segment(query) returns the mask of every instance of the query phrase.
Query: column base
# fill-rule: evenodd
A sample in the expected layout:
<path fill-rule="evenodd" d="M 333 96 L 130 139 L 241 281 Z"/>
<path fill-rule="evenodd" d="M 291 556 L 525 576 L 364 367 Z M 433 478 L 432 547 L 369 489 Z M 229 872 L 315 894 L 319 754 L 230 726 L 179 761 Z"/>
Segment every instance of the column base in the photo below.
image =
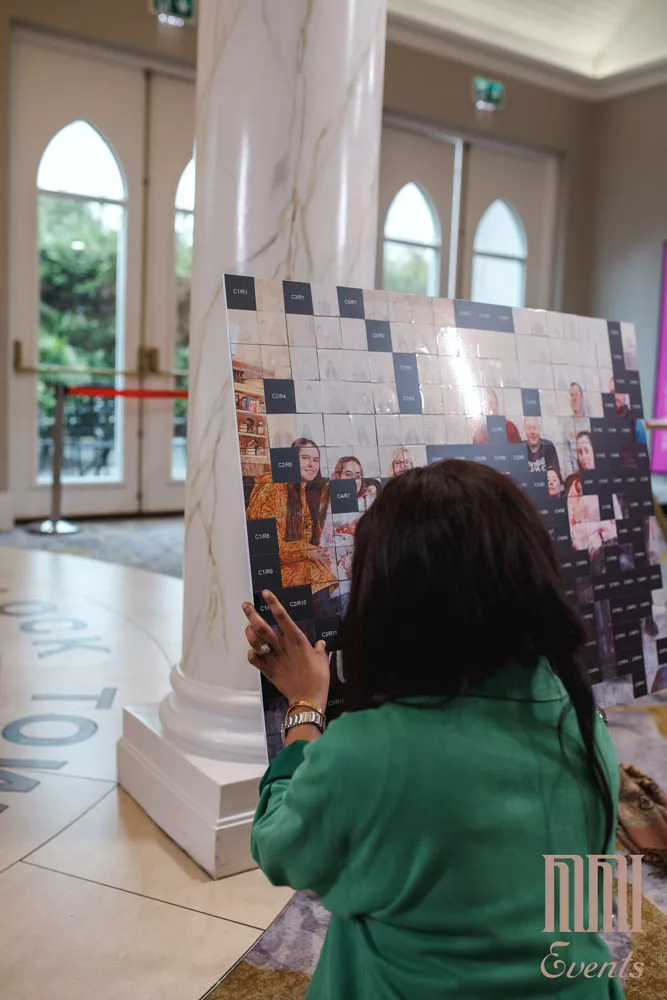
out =
<path fill-rule="evenodd" d="M 126 708 L 123 715 L 123 733 L 118 745 L 118 775 L 120 784 L 162 830 L 214 879 L 256 868 L 249 849 L 250 830 L 257 801 L 259 781 L 265 769 L 264 765 L 215 760 L 191 753 L 170 741 L 165 735 L 159 717 L 159 705 L 146 705 Z"/>

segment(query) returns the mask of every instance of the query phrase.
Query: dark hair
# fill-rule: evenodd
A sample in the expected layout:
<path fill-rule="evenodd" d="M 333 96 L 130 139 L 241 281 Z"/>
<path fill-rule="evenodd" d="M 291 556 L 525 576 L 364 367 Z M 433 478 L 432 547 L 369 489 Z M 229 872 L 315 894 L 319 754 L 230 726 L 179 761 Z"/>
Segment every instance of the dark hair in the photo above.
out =
<path fill-rule="evenodd" d="M 549 465 L 547 468 L 547 474 L 550 472 L 554 472 L 557 476 L 557 477 L 562 488 L 566 488 L 564 483 L 563 478 L 559 470 L 553 465 Z"/>
<path fill-rule="evenodd" d="M 574 484 L 578 482 L 581 491 L 581 478 L 579 472 L 574 472 L 567 477 L 565 481 L 565 490 L 568 495 L 571 488 Z"/>
<path fill-rule="evenodd" d="M 570 388 L 574 387 L 578 388 L 581 394 L 583 395 L 583 391 L 582 386 L 578 383 L 574 381 L 570 383 Z"/>
<path fill-rule="evenodd" d="M 319 545 L 324 519 L 324 515 L 328 498 L 326 483 L 319 470 L 314 479 L 306 483 L 306 500 L 312 523 L 311 535 L 309 540 L 310 544 Z M 287 511 L 285 531 L 285 541 L 296 541 L 303 538 L 303 526 L 302 519 L 304 513 L 301 500 L 301 481 L 287 483 Z M 298 438 L 292 442 L 291 448 L 313 447 L 320 453 L 320 448 L 314 441 L 304 438 Z"/>
<path fill-rule="evenodd" d="M 577 613 L 565 597 L 558 562 L 546 527 L 532 502 L 510 478 L 488 466 L 467 461 L 449 460 L 411 470 L 389 482 L 357 524 L 349 600 L 341 631 L 341 643 L 348 682 L 347 706 L 354 711 L 413 696 L 457 697 L 514 661 L 534 670 L 541 656 L 546 657 L 571 698 L 561 716 L 558 732 L 562 750 L 562 723 L 573 706 L 585 748 L 590 779 L 603 798 L 606 820 L 605 851 L 613 831 L 613 802 L 594 739 L 595 703 L 582 656 L 586 633 Z"/>
<path fill-rule="evenodd" d="M 578 432 L 576 436 L 577 441 L 583 437 L 587 437 L 592 447 L 593 447 L 593 443 L 591 433 L 585 430 L 581 430 L 583 431 Z"/>

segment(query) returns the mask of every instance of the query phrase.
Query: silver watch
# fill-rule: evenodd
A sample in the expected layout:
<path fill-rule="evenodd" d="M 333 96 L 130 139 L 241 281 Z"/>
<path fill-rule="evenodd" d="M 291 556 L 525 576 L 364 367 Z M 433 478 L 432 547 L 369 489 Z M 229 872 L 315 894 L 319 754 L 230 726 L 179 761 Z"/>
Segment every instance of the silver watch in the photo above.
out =
<path fill-rule="evenodd" d="M 323 733 L 326 726 L 326 722 L 324 716 L 319 712 L 312 710 L 306 710 L 286 716 L 282 724 L 281 731 L 282 739 L 284 744 L 287 733 L 292 727 L 306 723 L 316 725 Z"/>

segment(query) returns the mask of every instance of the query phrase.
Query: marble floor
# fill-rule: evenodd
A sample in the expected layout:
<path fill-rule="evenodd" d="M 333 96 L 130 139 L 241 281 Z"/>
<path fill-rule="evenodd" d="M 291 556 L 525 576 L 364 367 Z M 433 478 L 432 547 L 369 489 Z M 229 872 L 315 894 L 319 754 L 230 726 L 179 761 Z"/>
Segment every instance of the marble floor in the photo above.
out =
<path fill-rule="evenodd" d="M 272 888 L 260 872 L 252 871 L 214 883 L 172 843 L 116 785 L 115 749 L 124 705 L 158 701 L 168 689 L 168 671 L 180 654 L 182 582 L 174 577 L 77 556 L 29 549 L 0 548 L 0 842 L 0 995 L 8 1000 L 121 1000 L 154 997 L 163 1000 L 199 1000 L 249 948 L 290 899 L 290 890 Z"/>

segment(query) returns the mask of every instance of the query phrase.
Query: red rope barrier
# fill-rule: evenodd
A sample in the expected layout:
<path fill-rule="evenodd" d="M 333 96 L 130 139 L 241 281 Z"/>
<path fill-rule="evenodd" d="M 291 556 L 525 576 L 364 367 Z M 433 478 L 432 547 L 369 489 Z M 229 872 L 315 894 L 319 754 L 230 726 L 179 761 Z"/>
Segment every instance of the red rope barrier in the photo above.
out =
<path fill-rule="evenodd" d="M 116 389 L 112 387 L 86 386 L 65 387 L 65 394 L 71 396 L 101 397 L 150 398 L 159 398 L 163 399 L 188 398 L 188 390 L 166 390 L 132 389 Z"/>

